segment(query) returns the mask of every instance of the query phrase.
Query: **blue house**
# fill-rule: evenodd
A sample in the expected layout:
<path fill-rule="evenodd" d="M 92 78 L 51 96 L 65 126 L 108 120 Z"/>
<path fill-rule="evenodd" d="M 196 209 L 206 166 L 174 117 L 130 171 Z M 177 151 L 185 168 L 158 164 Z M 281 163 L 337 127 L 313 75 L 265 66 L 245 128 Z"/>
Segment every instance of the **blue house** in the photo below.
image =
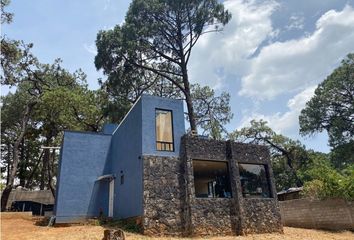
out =
<path fill-rule="evenodd" d="M 63 140 L 57 180 L 57 194 L 55 206 L 56 223 L 65 223 L 80 222 L 93 217 L 104 216 L 119 219 L 139 218 L 144 233 L 152 235 L 189 235 L 240 234 L 263 232 L 282 231 L 282 227 L 272 171 L 270 164 L 268 148 L 261 146 L 207 139 L 185 133 L 183 101 L 144 95 L 134 105 L 119 125 L 106 125 L 101 133 L 65 131 Z"/>

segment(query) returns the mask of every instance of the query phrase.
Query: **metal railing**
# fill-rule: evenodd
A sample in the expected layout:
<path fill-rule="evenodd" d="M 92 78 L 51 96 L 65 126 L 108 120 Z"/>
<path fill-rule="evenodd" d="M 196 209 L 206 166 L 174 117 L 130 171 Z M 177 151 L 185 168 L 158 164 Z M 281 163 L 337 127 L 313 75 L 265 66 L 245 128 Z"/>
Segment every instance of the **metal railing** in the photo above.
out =
<path fill-rule="evenodd" d="M 157 141 L 156 142 L 156 146 L 158 151 L 174 151 L 174 149 L 173 142 Z"/>

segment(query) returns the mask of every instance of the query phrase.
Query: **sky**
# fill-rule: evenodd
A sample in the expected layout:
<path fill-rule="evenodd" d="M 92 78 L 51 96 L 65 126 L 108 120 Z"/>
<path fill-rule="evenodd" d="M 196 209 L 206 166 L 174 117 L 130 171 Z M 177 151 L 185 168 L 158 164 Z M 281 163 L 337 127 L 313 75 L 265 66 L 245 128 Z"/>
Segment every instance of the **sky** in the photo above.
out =
<path fill-rule="evenodd" d="M 301 141 L 308 147 L 317 151 L 329 152 L 327 133 L 323 133 L 305 137 L 299 135 L 298 117 L 306 102 L 311 99 L 318 84 L 324 80 L 340 63 L 347 54 L 354 51 L 354 0 L 273 0 L 257 1 L 225 0 L 224 5 L 232 14 L 232 18 L 221 33 L 214 33 L 203 35 L 193 50 L 189 67 L 190 78 L 192 82 L 211 86 L 219 95 L 223 90 L 231 94 L 231 107 L 235 118 L 225 127 L 230 131 L 249 125 L 251 119 L 264 119 L 276 132 Z M 64 67 L 71 71 L 81 68 L 87 75 L 88 84 L 91 89 L 98 89 L 98 78 L 106 79 L 104 75 L 95 69 L 94 60 L 96 53 L 95 41 L 97 33 L 101 30 L 106 30 L 124 22 L 124 17 L 131 1 L 123 0 L 63 0 L 59 1 L 41 0 L 13 0 L 7 10 L 14 13 L 14 21 L 9 25 L 2 26 L 2 33 L 13 39 L 21 39 L 28 43 L 34 43 L 33 53 L 44 63 L 51 63 L 57 58 L 62 58 Z M 2 87 L 2 96 L 9 91 L 6 87 Z"/>

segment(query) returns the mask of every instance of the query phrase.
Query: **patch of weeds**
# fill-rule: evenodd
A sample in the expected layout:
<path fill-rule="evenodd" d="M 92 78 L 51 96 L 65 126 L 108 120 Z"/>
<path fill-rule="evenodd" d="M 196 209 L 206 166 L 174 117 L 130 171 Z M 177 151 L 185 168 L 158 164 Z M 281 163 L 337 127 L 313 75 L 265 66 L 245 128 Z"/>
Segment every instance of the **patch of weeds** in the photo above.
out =
<path fill-rule="evenodd" d="M 106 228 L 119 228 L 123 230 L 124 231 L 132 233 L 140 233 L 142 232 L 142 228 L 140 224 L 134 219 L 124 220 L 118 220 L 106 218 L 101 220 L 101 226 L 105 227 Z"/>
<path fill-rule="evenodd" d="M 49 222 L 50 218 L 48 217 L 35 217 L 37 218 L 33 218 L 35 222 L 34 224 L 38 226 L 47 226 Z"/>

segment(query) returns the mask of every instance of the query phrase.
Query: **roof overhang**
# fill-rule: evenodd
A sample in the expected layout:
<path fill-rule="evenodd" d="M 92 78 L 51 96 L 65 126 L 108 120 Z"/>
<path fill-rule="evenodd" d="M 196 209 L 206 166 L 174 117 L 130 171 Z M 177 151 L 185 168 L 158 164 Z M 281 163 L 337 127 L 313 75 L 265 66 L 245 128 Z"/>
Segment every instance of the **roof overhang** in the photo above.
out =
<path fill-rule="evenodd" d="M 106 174 L 108 175 L 103 175 L 98 177 L 96 180 L 96 181 L 107 180 L 111 181 L 115 178 L 113 174 Z"/>

